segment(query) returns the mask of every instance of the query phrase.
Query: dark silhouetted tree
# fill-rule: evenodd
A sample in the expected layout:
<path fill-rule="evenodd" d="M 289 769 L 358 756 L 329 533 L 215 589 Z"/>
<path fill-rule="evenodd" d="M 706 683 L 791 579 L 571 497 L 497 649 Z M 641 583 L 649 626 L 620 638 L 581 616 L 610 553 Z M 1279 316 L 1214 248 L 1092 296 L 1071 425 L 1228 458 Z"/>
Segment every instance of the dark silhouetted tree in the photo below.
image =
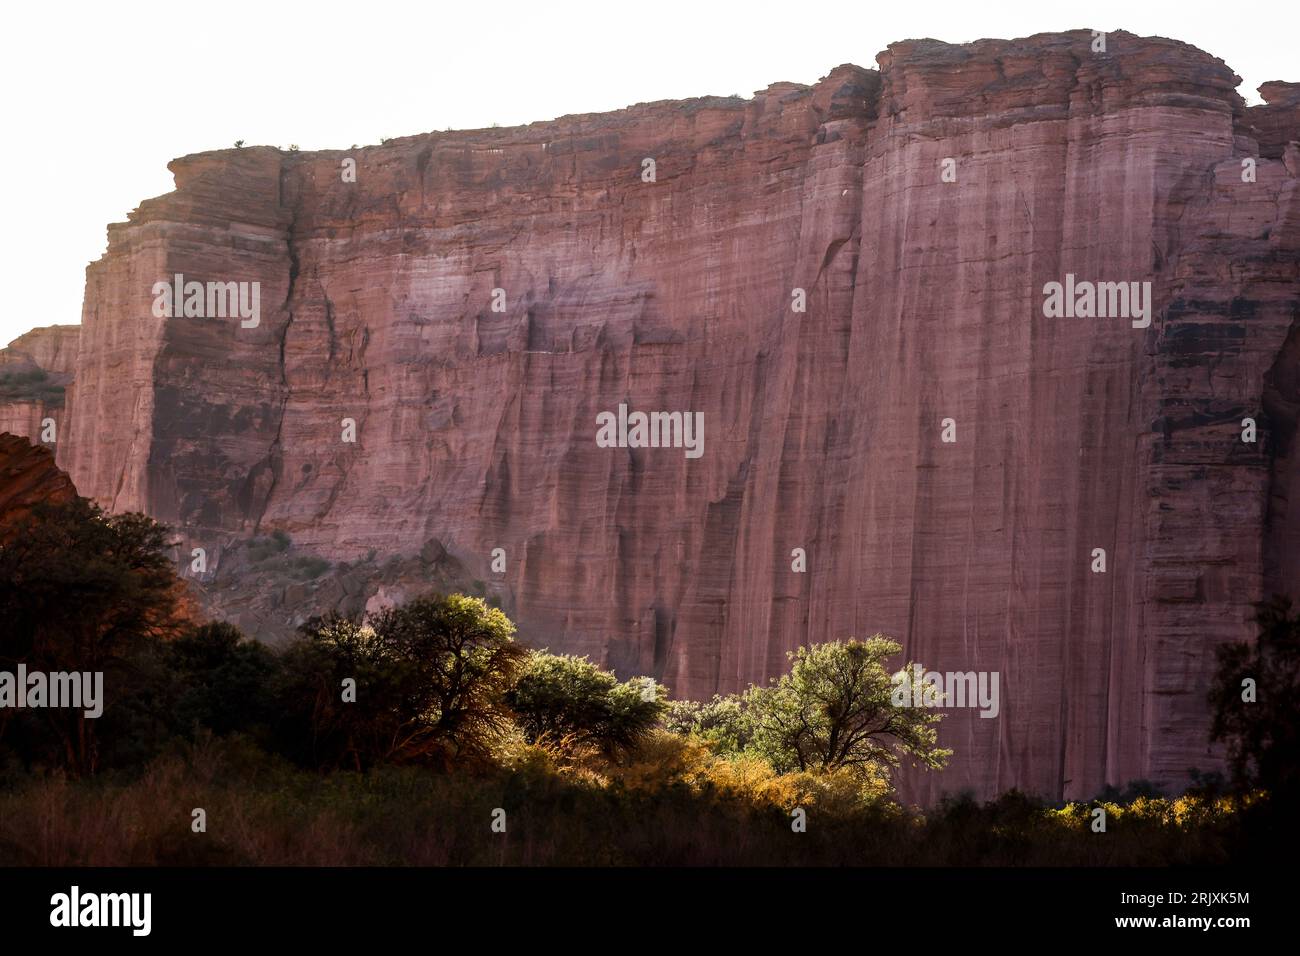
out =
<path fill-rule="evenodd" d="M 280 748 L 296 759 L 319 766 L 347 766 L 359 769 L 380 762 L 419 762 L 443 765 L 488 756 L 499 735 L 511 726 L 511 715 L 503 696 L 514 682 L 528 651 L 513 641 L 514 624 L 500 611 L 475 598 L 455 595 L 423 597 L 355 622 L 335 617 L 310 623 L 304 630 L 304 639 L 287 651 L 282 666 Z M 355 702 L 343 700 L 343 681 L 355 681 Z"/>
<path fill-rule="evenodd" d="M 1300 620 L 1288 599 L 1277 597 L 1259 608 L 1256 619 L 1260 631 L 1256 642 L 1225 645 L 1217 649 L 1218 669 L 1210 700 L 1213 711 L 1212 740 L 1226 742 L 1233 781 L 1239 789 L 1264 789 L 1294 800 L 1300 779 Z M 1247 682 L 1254 684 L 1248 694 Z"/>
<path fill-rule="evenodd" d="M 109 515 L 80 497 L 64 504 L 37 506 L 0 548 L 0 669 L 13 671 L 20 661 L 30 671 L 103 673 L 105 714 L 130 692 L 134 677 L 131 660 L 148 642 L 172 638 L 191 622 L 192 603 L 166 552 L 170 545 L 166 528 L 143 514 Z M 16 717 L 13 709 L 0 710 L 0 740 L 22 728 L 23 742 L 9 738 L 30 760 L 60 764 L 78 776 L 95 772 L 99 758 L 97 718 L 87 718 L 81 709 L 46 709 Z"/>

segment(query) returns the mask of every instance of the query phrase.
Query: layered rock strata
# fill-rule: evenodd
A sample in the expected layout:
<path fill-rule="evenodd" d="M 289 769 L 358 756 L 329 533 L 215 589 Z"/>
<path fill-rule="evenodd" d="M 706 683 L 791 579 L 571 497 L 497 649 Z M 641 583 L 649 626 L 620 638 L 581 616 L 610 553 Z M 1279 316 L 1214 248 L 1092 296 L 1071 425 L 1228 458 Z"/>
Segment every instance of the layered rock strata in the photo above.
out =
<path fill-rule="evenodd" d="M 922 801 L 966 786 L 985 796 L 1013 785 L 1054 797 L 1080 797 L 1139 777 L 1174 785 L 1221 759 L 1206 743 L 1214 646 L 1251 636 L 1252 601 L 1297 588 L 1300 532 L 1295 435 L 1300 399 L 1300 110 L 1293 83 L 1265 84 L 1266 105 L 1246 109 L 1223 62 L 1176 41 L 1111 33 L 1104 53 L 1084 31 L 956 46 L 925 39 L 890 45 L 873 70 L 841 65 L 813 86 L 779 82 L 747 99 L 706 97 L 501 129 L 424 134 L 345 151 L 224 150 L 174 160 L 176 188 L 110 228 L 108 253 L 88 269 L 80 346 L 57 454 L 81 490 L 112 509 L 146 509 L 207 550 L 217 579 L 225 556 L 274 531 L 333 563 L 395 555 L 413 570 L 384 594 L 419 585 L 422 549 L 444 550 L 516 617 L 527 640 L 665 681 L 677 696 L 704 697 L 776 676 L 799 644 L 884 631 L 930 669 L 999 673 L 999 716 L 953 710 L 940 738 L 957 752 L 943 775 L 908 775 L 903 794 Z M 703 413 L 703 451 L 598 446 L 597 416 L 618 409 Z M 155 282 L 258 282 L 262 310 L 254 328 L 231 318 L 154 317 Z M 1128 282 L 1149 292 L 1149 317 L 1048 317 L 1045 285 Z M 302 606 L 262 600 L 244 625 L 273 636 L 302 616 Z"/>

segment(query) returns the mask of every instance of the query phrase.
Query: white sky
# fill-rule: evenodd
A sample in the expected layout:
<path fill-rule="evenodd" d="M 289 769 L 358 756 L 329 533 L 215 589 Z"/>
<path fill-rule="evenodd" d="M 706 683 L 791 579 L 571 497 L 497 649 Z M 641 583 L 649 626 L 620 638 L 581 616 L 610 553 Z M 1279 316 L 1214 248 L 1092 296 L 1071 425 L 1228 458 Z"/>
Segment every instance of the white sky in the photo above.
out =
<path fill-rule="evenodd" d="M 842 62 L 875 68 L 875 55 L 892 41 L 925 36 L 955 42 L 1082 28 L 1171 36 L 1219 56 L 1244 79 L 1241 94 L 1256 103 L 1255 86 L 1272 79 L 1300 81 L 1300 55 L 1295 48 L 1300 5 L 1293 2 L 1107 2 L 882 0 L 751 2 L 640 0 L 517 3 L 510 0 L 305 2 L 225 0 L 152 2 L 9 0 L 0 16 L 0 134 L 3 145 L 6 222 L 0 232 L 0 345 L 36 325 L 79 322 L 86 264 L 104 252 L 106 223 L 121 221 L 141 200 L 171 190 L 170 158 L 235 142 L 336 149 L 436 129 L 515 125 L 577 112 L 605 111 L 651 100 L 751 93 L 776 81 L 814 82 Z"/>

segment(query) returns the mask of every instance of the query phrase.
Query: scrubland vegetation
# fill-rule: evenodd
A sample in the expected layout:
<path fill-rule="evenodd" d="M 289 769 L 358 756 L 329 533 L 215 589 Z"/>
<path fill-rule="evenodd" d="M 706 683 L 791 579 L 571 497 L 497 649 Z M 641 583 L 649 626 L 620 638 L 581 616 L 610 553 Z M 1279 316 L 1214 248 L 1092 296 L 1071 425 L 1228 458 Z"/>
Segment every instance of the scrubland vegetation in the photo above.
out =
<path fill-rule="evenodd" d="M 293 645 L 275 653 L 226 624 L 202 621 L 167 555 L 167 531 L 142 515 L 107 516 L 84 501 L 40 509 L 0 547 L 0 670 L 103 671 L 106 698 L 101 719 L 68 709 L 0 709 L 0 864 L 635 865 L 1145 865 L 1234 862 L 1265 855 L 1288 824 L 1294 790 L 1299 621 L 1281 601 L 1260 610 L 1260 640 L 1221 652 L 1213 731 L 1230 749 L 1231 777 L 1204 777 L 1186 794 L 1166 796 L 1142 780 L 1084 803 L 1051 804 L 1015 791 L 983 803 L 959 794 L 923 811 L 897 801 L 892 779 L 903 764 L 940 774 L 951 752 L 938 746 L 941 711 L 892 705 L 891 676 L 905 668 L 899 645 L 884 637 L 829 641 L 793 654 L 789 671 L 766 686 L 704 702 L 670 701 L 669 690 L 648 677 L 621 679 L 587 660 L 531 647 L 503 612 L 472 596 L 431 594 L 360 620 L 332 617 L 307 622 Z M 285 550 L 268 538 L 265 559 Z M 1105 832 L 1096 832 L 1097 808 L 1105 810 Z"/>

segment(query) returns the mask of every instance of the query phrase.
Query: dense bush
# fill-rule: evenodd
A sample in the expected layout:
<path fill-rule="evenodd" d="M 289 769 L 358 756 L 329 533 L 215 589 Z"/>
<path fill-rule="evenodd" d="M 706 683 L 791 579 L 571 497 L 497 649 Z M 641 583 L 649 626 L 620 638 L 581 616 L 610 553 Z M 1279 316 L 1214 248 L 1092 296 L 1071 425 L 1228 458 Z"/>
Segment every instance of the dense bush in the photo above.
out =
<path fill-rule="evenodd" d="M 428 596 L 371 616 L 363 622 L 334 617 L 306 625 L 303 638 L 283 656 L 277 697 L 282 715 L 278 738 L 280 750 L 303 764 L 323 768 L 346 766 L 359 769 L 381 763 L 425 762 L 447 767 L 459 761 L 486 759 L 495 741 L 509 729 L 510 717 L 503 698 L 521 669 L 527 650 L 513 640 L 514 627 L 504 614 L 476 598 L 454 595 L 447 597 Z"/>
<path fill-rule="evenodd" d="M 1147 780 L 1109 788 L 1094 801 L 1054 807 L 1015 791 L 986 803 L 953 796 L 923 815 L 892 800 L 890 774 L 903 761 L 940 769 L 950 752 L 937 747 L 937 710 L 893 706 L 890 661 L 902 648 L 881 636 L 802 648 L 791 655 L 792 670 L 769 685 L 700 703 L 667 701 L 667 689 L 646 677 L 623 681 L 587 660 L 524 648 L 505 614 L 476 597 L 428 595 L 361 619 L 333 617 L 310 621 L 290 647 L 276 654 L 227 624 L 198 622 L 170 560 L 167 530 L 142 515 L 109 516 L 82 500 L 39 509 L 0 549 L 0 670 L 22 661 L 32 669 L 105 672 L 105 715 L 91 720 L 78 711 L 0 709 L 0 863 L 778 863 L 1061 864 L 1222 862 L 1248 844 L 1265 848 L 1294 789 L 1299 620 L 1280 604 L 1261 613 L 1261 641 L 1222 652 L 1215 731 L 1230 746 L 1236 790 L 1206 775 L 1196 792 L 1168 800 Z M 203 805 L 214 823 L 209 835 L 192 835 L 187 813 Z M 254 554 L 269 560 L 290 550 L 281 534 L 261 541 Z M 490 813 L 499 807 L 510 816 L 509 837 L 489 830 Z M 1090 827 L 1096 806 L 1107 810 L 1107 836 L 1100 840 Z M 1255 679 L 1259 700 L 1244 701 L 1240 683 Z"/>
<path fill-rule="evenodd" d="M 1226 742 L 1234 781 L 1243 789 L 1260 787 L 1275 791 L 1300 791 L 1300 619 L 1286 599 L 1277 598 L 1261 606 L 1258 613 L 1259 638 L 1256 642 L 1225 645 L 1217 650 L 1219 670 L 1210 701 L 1214 709 L 1213 739 Z"/>
<path fill-rule="evenodd" d="M 176 637 L 190 623 L 190 602 L 167 554 L 167 530 L 143 514 L 108 515 L 82 498 L 64 504 L 38 506 L 0 547 L 0 668 L 8 670 L 20 663 L 37 672 L 98 672 L 103 674 L 103 712 L 108 715 L 140 688 L 136 659 L 156 642 Z M 23 763 L 60 766 L 75 774 L 93 773 L 100 765 L 103 725 L 80 709 L 56 708 L 28 709 L 0 708 L 0 744 Z"/>
<path fill-rule="evenodd" d="M 1210 700 L 1214 715 L 1212 738 L 1227 745 L 1233 792 L 1241 794 L 1262 790 L 1268 797 L 1252 802 L 1245 819 L 1255 845 L 1273 850 L 1277 847 L 1300 845 L 1300 823 L 1294 810 L 1300 797 L 1300 619 L 1288 599 L 1277 597 L 1259 606 L 1257 616 L 1259 635 L 1257 641 L 1226 645 L 1218 648 L 1218 672 Z M 1212 794 L 1217 788 L 1203 776 L 1210 785 L 1201 788 Z"/>
<path fill-rule="evenodd" d="M 769 687 L 751 687 L 745 694 L 715 698 L 706 703 L 680 702 L 672 705 L 664 725 L 675 732 L 694 735 L 710 743 L 718 753 L 731 755 L 750 754 L 763 758 L 780 772 L 849 771 L 868 779 L 882 777 L 906 758 L 923 767 L 942 768 L 951 752 L 938 747 L 936 726 L 943 717 L 939 710 L 893 706 L 893 685 L 886 661 L 902 652 L 899 645 L 878 635 L 862 643 L 853 639 L 800 648 L 790 654 L 791 670 Z M 910 663 L 902 675 L 914 682 Z"/>
<path fill-rule="evenodd" d="M 586 659 L 542 651 L 530 654 L 519 678 L 505 697 L 526 739 L 531 743 L 545 740 L 566 748 L 594 747 L 606 756 L 615 757 L 635 747 L 655 728 L 666 709 L 667 689 L 648 678 L 635 678 L 621 684 L 614 675 L 595 666 Z"/>
<path fill-rule="evenodd" d="M 709 702 L 698 702 L 687 700 L 672 701 L 664 720 L 665 728 L 676 734 L 693 735 L 710 743 L 718 753 L 738 755 L 746 751 L 752 743 L 752 723 L 745 709 L 743 699 L 736 695 L 715 695 Z"/>

